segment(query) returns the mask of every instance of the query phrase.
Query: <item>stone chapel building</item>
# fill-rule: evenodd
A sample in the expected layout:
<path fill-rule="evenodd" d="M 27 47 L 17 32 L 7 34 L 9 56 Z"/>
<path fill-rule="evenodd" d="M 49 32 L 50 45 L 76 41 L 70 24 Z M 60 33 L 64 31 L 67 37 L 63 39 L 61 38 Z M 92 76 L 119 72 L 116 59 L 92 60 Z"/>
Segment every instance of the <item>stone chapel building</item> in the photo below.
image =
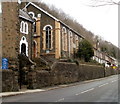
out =
<path fill-rule="evenodd" d="M 33 19 L 35 20 L 34 25 L 36 30 L 34 30 L 33 39 L 33 57 L 35 57 L 35 58 L 43 56 L 52 57 L 56 59 L 64 58 L 73 57 L 74 52 L 76 52 L 78 48 L 79 41 L 83 38 L 81 35 L 71 28 L 64 23 L 53 16 L 35 4 L 31 2 L 29 2 L 23 9 L 23 10 L 25 9 L 32 18 Z"/>
<path fill-rule="evenodd" d="M 43 58 L 46 60 L 51 60 L 53 61 L 57 59 L 61 59 L 72 58 L 74 57 L 74 53 L 78 50 L 79 43 L 84 37 L 80 34 L 61 21 L 44 10 L 34 3 L 30 2 L 27 3 L 23 2 L 24 3 L 18 2 L 3 2 L 2 5 L 2 56 L 3 58 L 7 58 L 9 61 L 9 68 L 12 69 L 19 69 L 19 55 L 23 55 L 32 60 L 35 58 Z M 104 62 L 104 58 L 103 61 L 101 62 Z"/>

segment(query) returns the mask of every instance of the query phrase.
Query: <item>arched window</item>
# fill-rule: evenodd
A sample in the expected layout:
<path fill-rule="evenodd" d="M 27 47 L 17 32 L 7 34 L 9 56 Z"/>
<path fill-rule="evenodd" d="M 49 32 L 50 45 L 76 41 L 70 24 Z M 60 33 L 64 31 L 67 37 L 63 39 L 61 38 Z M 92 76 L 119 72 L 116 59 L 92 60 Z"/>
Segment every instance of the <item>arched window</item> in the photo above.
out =
<path fill-rule="evenodd" d="M 24 29 L 25 34 L 28 34 L 28 23 L 26 21 L 24 25 L 25 25 L 25 31 Z"/>
<path fill-rule="evenodd" d="M 72 33 L 69 29 L 69 58 L 71 54 L 71 35 Z"/>
<path fill-rule="evenodd" d="M 28 34 L 28 23 L 23 21 L 21 21 L 20 27 L 20 31 L 21 33 Z"/>
<path fill-rule="evenodd" d="M 65 27 L 63 27 L 62 30 L 62 49 L 65 51 L 67 51 L 67 32 Z"/>
<path fill-rule="evenodd" d="M 71 31 L 70 30 L 69 36 L 70 34 L 70 53 L 73 53 L 73 35 Z"/>
<path fill-rule="evenodd" d="M 23 32 L 24 30 L 24 21 L 21 21 L 20 28 L 20 32 Z"/>
<path fill-rule="evenodd" d="M 76 45 L 76 49 L 78 49 L 79 45 L 78 38 L 77 34 L 75 37 Z"/>
<path fill-rule="evenodd" d="M 52 50 L 53 48 L 53 37 L 52 30 L 52 26 L 48 25 L 46 25 L 43 29 L 43 49 L 46 50 Z"/>
<path fill-rule="evenodd" d="M 32 18 L 33 19 L 37 21 L 37 17 L 36 19 L 35 14 L 34 12 L 30 12 L 28 13 Z"/>

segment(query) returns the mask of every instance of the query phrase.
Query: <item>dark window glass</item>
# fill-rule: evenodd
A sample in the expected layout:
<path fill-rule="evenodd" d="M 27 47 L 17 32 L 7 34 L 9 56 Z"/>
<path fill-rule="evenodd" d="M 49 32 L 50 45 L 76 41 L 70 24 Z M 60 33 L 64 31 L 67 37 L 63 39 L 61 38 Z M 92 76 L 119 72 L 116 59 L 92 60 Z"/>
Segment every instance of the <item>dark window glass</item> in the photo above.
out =
<path fill-rule="evenodd" d="M 34 25 L 34 32 L 36 32 L 36 23 L 35 21 L 33 27 Z"/>
<path fill-rule="evenodd" d="M 51 48 L 51 29 L 48 25 L 48 27 L 46 27 L 46 48 L 49 49 Z"/>

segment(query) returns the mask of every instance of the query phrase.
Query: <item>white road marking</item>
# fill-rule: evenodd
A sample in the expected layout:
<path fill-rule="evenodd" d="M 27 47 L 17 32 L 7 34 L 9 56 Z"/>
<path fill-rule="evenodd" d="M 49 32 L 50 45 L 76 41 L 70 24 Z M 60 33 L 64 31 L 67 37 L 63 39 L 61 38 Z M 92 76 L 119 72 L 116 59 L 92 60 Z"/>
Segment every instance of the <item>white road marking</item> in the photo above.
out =
<path fill-rule="evenodd" d="M 113 80 L 112 83 L 116 81 L 118 80 Z"/>
<path fill-rule="evenodd" d="M 65 99 L 63 98 L 61 99 L 60 99 L 57 101 L 55 102 L 63 101 Z"/>
<path fill-rule="evenodd" d="M 74 95 L 76 95 L 76 96 L 80 94 L 81 93 L 78 93 Z"/>
<path fill-rule="evenodd" d="M 94 88 L 93 88 L 86 90 L 80 93 L 85 93 L 89 91 L 94 90 Z"/>
<path fill-rule="evenodd" d="M 109 83 L 106 83 L 99 86 L 100 87 L 107 85 Z"/>
<path fill-rule="evenodd" d="M 73 86 L 71 87 L 75 87 L 77 86 Z"/>

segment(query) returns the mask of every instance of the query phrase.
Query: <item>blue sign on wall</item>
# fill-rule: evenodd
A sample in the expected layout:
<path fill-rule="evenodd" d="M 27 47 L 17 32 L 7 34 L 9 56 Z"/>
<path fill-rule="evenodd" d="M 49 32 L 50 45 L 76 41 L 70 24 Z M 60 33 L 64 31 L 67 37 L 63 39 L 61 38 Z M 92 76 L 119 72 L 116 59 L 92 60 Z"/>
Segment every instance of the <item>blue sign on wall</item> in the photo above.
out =
<path fill-rule="evenodd" d="M 8 59 L 4 58 L 2 60 L 2 69 L 8 69 Z"/>

